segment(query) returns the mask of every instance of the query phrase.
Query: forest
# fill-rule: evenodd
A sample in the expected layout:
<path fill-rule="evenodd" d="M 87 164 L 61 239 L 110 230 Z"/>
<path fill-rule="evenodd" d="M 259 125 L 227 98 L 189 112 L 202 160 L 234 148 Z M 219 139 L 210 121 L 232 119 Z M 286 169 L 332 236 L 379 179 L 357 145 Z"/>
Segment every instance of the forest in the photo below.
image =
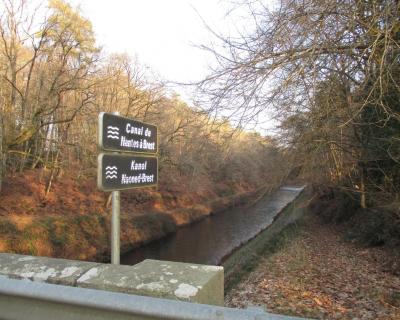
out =
<path fill-rule="evenodd" d="M 46 14 L 27 0 L 2 1 L 3 12 L 0 22 L 0 190 L 2 218 L 7 220 L 15 214 L 35 215 L 44 210 L 51 217 L 64 211 L 53 205 L 57 202 L 65 203 L 56 188 L 81 192 L 90 185 L 95 203 L 65 204 L 65 210 L 99 211 L 105 213 L 109 204 L 108 195 L 97 192 L 92 184 L 96 175 L 97 137 L 97 115 L 101 112 L 113 112 L 157 125 L 159 129 L 159 189 L 144 191 L 155 197 L 172 197 L 172 207 L 202 205 L 215 199 L 261 190 L 267 191 L 289 180 L 314 185 L 323 198 L 339 197 L 341 205 L 378 211 L 370 217 L 375 225 L 392 224 L 389 234 L 398 238 L 400 169 L 399 40 L 400 35 L 399 6 L 398 1 L 332 1 L 326 0 L 282 1 L 274 7 L 259 1 L 244 1 L 233 4 L 232 12 L 245 7 L 248 14 L 248 28 L 235 38 L 211 31 L 218 45 L 201 47 L 214 54 L 217 65 L 204 80 L 191 84 L 197 88 L 197 105 L 189 105 L 149 73 L 136 59 L 125 54 L 105 54 L 97 44 L 91 22 L 64 0 L 50 0 L 46 6 Z M 257 120 L 266 110 L 279 122 L 277 135 L 264 136 L 256 131 L 242 130 L 247 122 Z M 11 193 L 21 194 L 20 200 L 14 203 L 8 198 Z M 143 195 L 133 192 L 132 198 L 140 202 Z M 61 177 L 72 185 L 61 187 Z"/>
<path fill-rule="evenodd" d="M 335 1 L 312 0 L 308 1 L 282 1 L 276 10 L 271 10 L 261 1 L 245 1 L 253 24 L 251 30 L 235 40 L 217 35 L 223 46 L 230 49 L 228 53 L 215 51 L 220 67 L 199 85 L 212 98 L 214 110 L 228 109 L 234 103 L 236 107 L 236 115 L 242 119 L 254 116 L 266 109 L 274 109 L 276 117 L 280 120 L 281 140 L 296 156 L 303 175 L 310 182 L 334 185 L 359 193 L 362 208 L 379 203 L 391 203 L 398 200 L 399 174 L 399 85 L 399 4 L 395 1 Z"/>
<path fill-rule="evenodd" d="M 0 249 L 15 252 L 45 254 L 73 258 L 83 240 L 91 253 L 80 258 L 104 255 L 108 247 L 108 227 L 103 222 L 109 218 L 110 196 L 96 189 L 98 113 L 103 112 L 117 112 L 121 115 L 157 125 L 159 134 L 159 188 L 124 192 L 123 208 L 127 218 L 134 226 L 126 232 L 127 248 L 161 236 L 175 228 L 175 224 L 187 223 L 233 204 L 255 191 L 264 192 L 279 184 L 287 168 L 281 160 L 283 153 L 276 139 L 240 129 L 232 125 L 227 118 L 214 116 L 199 106 L 190 106 L 175 93 L 168 90 L 163 82 L 153 78 L 136 59 L 125 54 L 106 54 L 97 46 L 91 22 L 83 16 L 79 10 L 62 0 L 49 0 L 45 15 L 41 14 L 42 7 L 34 7 L 29 0 L 2 1 L 3 12 L 0 23 L 0 74 L 0 221 L 1 228 Z M 91 243 L 98 232 L 104 237 L 102 245 Z M 137 231 L 139 223 L 147 223 L 154 229 Z M 69 236 L 71 231 L 79 233 L 77 237 Z M 85 218 L 90 221 L 85 229 Z"/>
<path fill-rule="evenodd" d="M 254 288 L 263 285 L 257 292 L 282 301 L 270 307 L 277 312 L 336 319 L 376 319 L 398 319 L 400 305 L 399 290 L 400 200 L 400 5 L 398 0 L 230 0 L 226 18 L 241 19 L 236 33 L 228 34 L 215 30 L 202 20 L 212 39 L 211 43 L 196 44 L 213 57 L 212 67 L 201 81 L 184 84 L 193 89 L 193 103 L 187 102 L 136 58 L 124 53 L 106 53 L 98 43 L 90 19 L 66 0 L 49 0 L 42 3 L 26 0 L 0 0 L 0 251 L 83 260 L 107 261 L 110 250 L 110 194 L 97 189 L 98 119 L 99 112 L 117 112 L 122 116 L 158 126 L 158 187 L 125 191 L 121 195 L 121 250 L 125 252 L 176 231 L 180 227 L 238 205 L 253 203 L 284 185 L 307 185 L 313 195 L 307 206 L 317 217 L 307 221 L 307 227 L 289 227 L 291 233 L 300 228 L 300 241 L 282 248 L 282 257 L 276 260 L 277 267 L 254 274 L 252 287 L 227 298 L 231 306 L 242 306 Z M 369 302 L 361 307 L 349 298 L 359 294 L 350 290 L 364 280 L 369 286 L 377 280 L 385 292 L 371 293 L 379 306 L 369 318 Z M 266 119 L 276 124 L 275 130 L 268 135 L 259 130 Z M 305 290 L 308 274 L 299 279 L 310 267 L 312 289 Z M 289 289 L 291 293 L 277 298 L 273 293 Z M 283 308 L 297 290 L 291 309 Z M 281 283 L 293 274 L 294 285 Z M 323 284 L 315 290 L 314 281 L 319 276 Z M 328 292 L 326 283 L 331 281 L 333 289 Z M 301 309 L 296 305 L 311 300 Z M 337 240 L 337 230 L 345 241 Z M 272 280 L 266 284 L 266 273 Z M 300 251 L 300 261 L 294 262 Z M 273 288 L 272 295 L 265 288 Z"/>
<path fill-rule="evenodd" d="M 237 37 L 228 37 L 222 34 L 215 34 L 220 47 L 203 47 L 215 54 L 219 66 L 199 84 L 200 90 L 210 98 L 210 112 L 230 112 L 240 122 L 256 117 L 268 109 L 280 123 L 279 142 L 284 148 L 285 158 L 297 176 L 316 186 L 324 199 L 340 198 L 337 218 L 329 209 L 324 213 L 330 219 L 349 219 L 358 208 L 365 209 L 364 216 L 369 225 L 365 240 L 373 243 L 384 242 L 386 232 L 399 240 L 400 132 L 400 77 L 400 22 L 398 1 L 360 1 L 305 0 L 301 1 L 281 1 L 272 6 L 263 1 L 238 1 L 232 10 L 246 7 L 250 27 Z"/>

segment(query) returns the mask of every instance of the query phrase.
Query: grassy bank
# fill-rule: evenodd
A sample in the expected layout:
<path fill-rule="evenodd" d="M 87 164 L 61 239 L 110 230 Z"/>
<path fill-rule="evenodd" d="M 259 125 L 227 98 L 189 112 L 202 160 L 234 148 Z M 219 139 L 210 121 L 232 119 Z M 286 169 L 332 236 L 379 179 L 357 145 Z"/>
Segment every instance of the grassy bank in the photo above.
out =
<path fill-rule="evenodd" d="M 110 249 L 110 220 L 111 212 L 107 194 L 97 191 L 93 179 L 76 180 L 65 178 L 54 184 L 52 192 L 46 197 L 43 192 L 44 185 L 37 184 L 37 172 L 33 171 L 23 176 L 17 176 L 5 185 L 0 197 L 0 252 L 7 252 L 84 260 L 99 261 L 108 260 Z M 250 201 L 261 193 L 253 190 L 246 191 L 227 189 L 220 194 L 212 193 L 187 192 L 183 190 L 172 192 L 150 189 L 123 191 L 121 198 L 121 253 L 126 252 L 134 248 L 163 237 L 173 232 L 180 226 L 192 223 L 209 215 Z"/>
<path fill-rule="evenodd" d="M 42 216 L 12 220 L 6 217 L 0 217 L 0 241 L 1 251 L 6 252 L 84 260 L 104 260 L 109 255 L 110 223 L 110 216 L 98 213 L 67 216 Z M 149 242 L 155 238 L 164 236 L 174 231 L 176 226 L 171 218 L 164 214 L 154 214 L 130 216 L 126 214 L 121 214 L 121 251 L 126 251 L 136 246 Z"/>

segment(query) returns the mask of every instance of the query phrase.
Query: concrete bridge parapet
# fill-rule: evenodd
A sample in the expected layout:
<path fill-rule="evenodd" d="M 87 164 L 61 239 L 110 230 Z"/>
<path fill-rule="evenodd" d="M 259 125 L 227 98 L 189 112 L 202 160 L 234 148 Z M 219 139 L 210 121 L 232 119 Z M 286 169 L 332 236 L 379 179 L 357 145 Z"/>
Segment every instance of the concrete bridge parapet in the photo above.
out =
<path fill-rule="evenodd" d="M 0 253 L 0 275 L 15 279 L 26 279 L 31 281 L 108 291 L 155 297 L 214 305 L 224 305 L 224 271 L 222 267 L 154 260 L 146 260 L 134 266 L 115 265 L 80 261 L 20 255 L 14 254 Z"/>

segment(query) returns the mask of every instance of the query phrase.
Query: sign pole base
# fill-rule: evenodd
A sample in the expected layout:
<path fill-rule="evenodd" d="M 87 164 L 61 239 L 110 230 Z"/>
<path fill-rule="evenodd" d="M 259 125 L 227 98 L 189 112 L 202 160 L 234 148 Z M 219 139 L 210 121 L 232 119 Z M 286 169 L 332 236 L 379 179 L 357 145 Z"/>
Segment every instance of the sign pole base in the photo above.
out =
<path fill-rule="evenodd" d="M 120 264 L 120 191 L 112 191 L 112 208 L 111 231 L 111 263 L 118 265 Z"/>

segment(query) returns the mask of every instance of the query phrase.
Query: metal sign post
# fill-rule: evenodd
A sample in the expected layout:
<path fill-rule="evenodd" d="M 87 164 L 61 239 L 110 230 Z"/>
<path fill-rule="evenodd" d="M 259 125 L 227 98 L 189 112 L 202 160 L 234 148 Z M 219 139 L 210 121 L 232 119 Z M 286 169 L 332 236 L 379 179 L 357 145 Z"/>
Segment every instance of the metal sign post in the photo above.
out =
<path fill-rule="evenodd" d="M 157 126 L 141 122 L 114 114 L 101 112 L 99 116 L 98 144 L 101 149 L 105 151 L 110 151 L 113 153 L 100 153 L 98 157 L 98 175 L 97 180 L 98 188 L 103 191 L 111 191 L 112 201 L 111 238 L 111 264 L 120 264 L 120 190 L 156 186 L 158 179 L 158 160 L 156 156 L 158 148 Z"/>
<path fill-rule="evenodd" d="M 112 191 L 112 209 L 111 232 L 111 264 L 120 264 L 120 191 Z"/>

